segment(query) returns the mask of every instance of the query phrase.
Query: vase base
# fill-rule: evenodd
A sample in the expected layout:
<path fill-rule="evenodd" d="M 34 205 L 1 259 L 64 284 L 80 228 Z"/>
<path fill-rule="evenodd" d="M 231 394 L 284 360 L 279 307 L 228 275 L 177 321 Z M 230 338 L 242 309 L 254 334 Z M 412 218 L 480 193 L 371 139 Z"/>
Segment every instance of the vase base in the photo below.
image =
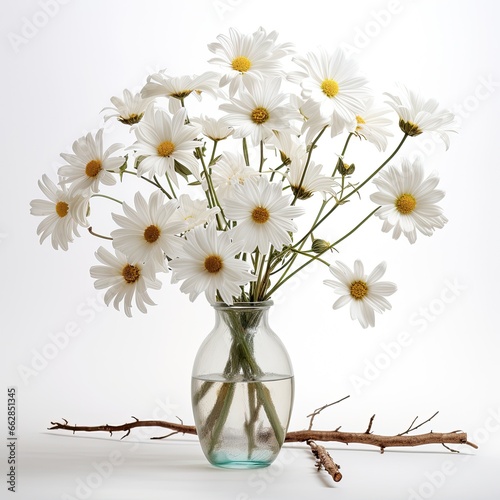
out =
<path fill-rule="evenodd" d="M 226 462 L 222 462 L 218 463 L 211 462 L 215 467 L 227 469 L 249 469 L 264 468 L 269 466 L 270 464 L 269 462 L 249 461 L 230 461 Z"/>

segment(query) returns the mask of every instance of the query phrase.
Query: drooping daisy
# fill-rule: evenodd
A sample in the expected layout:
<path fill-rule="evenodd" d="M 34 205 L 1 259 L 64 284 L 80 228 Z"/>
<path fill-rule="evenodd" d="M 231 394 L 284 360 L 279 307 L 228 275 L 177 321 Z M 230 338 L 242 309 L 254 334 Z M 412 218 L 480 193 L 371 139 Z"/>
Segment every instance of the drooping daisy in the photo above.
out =
<path fill-rule="evenodd" d="M 251 167 L 246 165 L 244 158 L 242 154 L 228 151 L 224 151 L 219 159 L 212 169 L 212 181 L 220 200 L 232 197 L 235 185 L 243 185 L 249 178 L 256 178 L 260 176 L 259 172 L 255 170 Z"/>
<path fill-rule="evenodd" d="M 390 310 L 392 306 L 385 297 L 391 295 L 396 292 L 397 288 L 394 283 L 386 281 L 379 281 L 386 271 L 386 263 L 382 262 L 367 276 L 364 271 L 364 267 L 361 261 L 355 260 L 353 271 L 346 265 L 339 261 L 335 262 L 338 267 L 330 266 L 330 271 L 338 281 L 330 280 L 325 280 L 324 284 L 334 288 L 335 293 L 342 296 L 333 303 L 333 309 L 337 309 L 350 303 L 350 311 L 351 319 L 355 320 L 357 319 L 363 328 L 375 325 L 375 311 L 381 313 L 386 310 Z"/>
<path fill-rule="evenodd" d="M 99 192 L 99 184 L 112 185 L 116 184 L 116 179 L 112 172 L 118 172 L 125 161 L 125 157 L 110 157 L 111 154 L 124 147 L 122 144 L 113 144 L 103 153 L 103 129 L 99 129 L 94 138 L 90 132 L 84 137 L 80 138 L 74 142 L 72 147 L 74 154 L 61 153 L 61 157 L 69 163 L 59 168 L 58 173 L 62 178 L 61 184 L 71 184 L 71 189 L 77 191 L 89 190 L 95 193 Z"/>
<path fill-rule="evenodd" d="M 114 107 L 105 107 L 102 111 L 109 110 L 113 111 L 105 116 L 105 121 L 115 117 L 122 123 L 129 125 L 137 124 L 142 118 L 148 105 L 150 104 L 151 100 L 143 98 L 140 93 L 132 94 L 127 88 L 123 92 L 123 99 L 115 96 L 111 97 L 110 99 Z"/>
<path fill-rule="evenodd" d="M 51 242 L 54 249 L 60 248 L 66 251 L 68 250 L 68 243 L 73 242 L 73 236 L 79 237 L 78 226 L 87 227 L 88 223 L 86 219 L 86 215 L 88 204 L 88 198 L 81 193 L 69 192 L 65 185 L 58 187 L 44 174 L 38 184 L 41 190 L 48 199 L 47 200 L 37 199 L 31 201 L 31 207 L 30 214 L 37 216 L 46 216 L 38 226 L 36 234 L 41 235 L 40 244 L 49 236 L 51 236 Z"/>
<path fill-rule="evenodd" d="M 232 242 L 229 233 L 217 231 L 213 223 L 204 228 L 199 226 L 187 233 L 180 256 L 169 263 L 173 271 L 172 282 L 184 281 L 179 289 L 183 292 L 189 294 L 190 301 L 194 301 L 199 294 L 204 292 L 208 301 L 214 304 L 218 294 L 226 304 L 232 304 L 235 298 L 241 294 L 241 287 L 256 279 L 249 271 L 250 267 L 248 263 L 235 257 L 241 250 L 240 243 Z"/>
<path fill-rule="evenodd" d="M 242 185 L 235 186 L 233 196 L 225 201 L 224 206 L 225 215 L 231 220 L 239 222 L 234 229 L 234 239 L 243 241 L 244 246 L 243 250 L 247 252 L 253 252 L 257 247 L 262 254 L 268 254 L 270 245 L 281 251 L 282 246 L 292 243 L 289 232 L 297 232 L 297 226 L 292 220 L 305 212 L 302 208 L 290 205 L 292 196 L 283 196 L 281 183 L 272 183 L 265 177 L 260 177 L 256 180 L 251 180 Z"/>
<path fill-rule="evenodd" d="M 347 124 L 352 123 L 356 115 L 363 111 L 363 101 L 369 97 L 366 78 L 360 74 L 355 63 L 347 60 L 343 51 L 339 48 L 332 54 L 327 53 L 323 48 L 318 53 L 310 52 L 303 56 L 293 57 L 294 61 L 307 72 L 301 78 L 302 96 L 306 99 L 310 98 L 321 105 L 321 115 L 329 117 L 332 137 L 342 132 Z"/>
<path fill-rule="evenodd" d="M 182 194 L 178 200 L 178 206 L 172 216 L 171 220 L 176 220 L 186 223 L 185 231 L 188 231 L 200 225 L 204 225 L 211 221 L 220 210 L 218 207 L 208 208 L 206 200 L 194 200 L 187 194 Z"/>
<path fill-rule="evenodd" d="M 132 301 L 135 297 L 135 303 L 138 309 L 143 313 L 147 313 L 146 305 L 155 305 L 148 293 L 147 289 L 153 289 L 157 290 L 161 288 L 161 282 L 156 278 L 151 266 L 128 259 L 124 254 L 117 250 L 115 256 L 103 247 L 100 247 L 95 254 L 97 259 L 104 265 L 92 266 L 90 270 L 91 277 L 96 279 L 94 285 L 96 289 L 108 289 L 105 294 L 104 299 L 107 306 L 113 301 L 113 306 L 119 311 L 119 303 L 123 301 L 124 305 L 124 312 L 128 317 L 132 317 Z"/>
<path fill-rule="evenodd" d="M 311 198 L 315 192 L 320 192 L 325 200 L 328 193 L 333 195 L 335 192 L 335 187 L 339 185 L 331 176 L 322 175 L 322 165 L 316 164 L 311 160 L 305 171 L 306 161 L 305 157 L 300 161 L 295 161 L 290 164 L 288 172 L 286 176 L 290 184 L 293 193 L 298 199 L 305 200 Z"/>
<path fill-rule="evenodd" d="M 365 103 L 365 109 L 356 116 L 356 120 L 355 127 L 348 131 L 361 138 L 363 138 L 375 145 L 379 151 L 383 152 L 387 147 L 389 137 L 393 136 L 393 135 L 388 128 L 393 123 L 389 118 L 385 117 L 389 110 L 387 109 L 374 107 L 372 99 Z"/>
<path fill-rule="evenodd" d="M 135 150 L 137 155 L 146 156 L 139 164 L 137 170 L 138 175 L 149 174 L 151 177 L 155 175 L 162 176 L 167 174 L 177 187 L 178 183 L 175 167 L 176 160 L 189 169 L 194 176 L 199 179 L 199 166 L 193 152 L 196 148 L 200 147 L 200 142 L 195 140 L 197 133 L 197 129 L 185 124 L 186 112 L 184 108 L 180 109 L 172 117 L 165 111 L 161 109 L 155 109 L 151 106 L 147 109 L 146 114 L 134 130 L 136 134 L 137 140 L 131 148 Z"/>
<path fill-rule="evenodd" d="M 143 98 L 165 97 L 177 99 L 182 101 L 192 93 L 200 100 L 203 91 L 215 98 L 217 94 L 219 74 L 213 72 L 206 72 L 200 75 L 187 75 L 176 77 L 169 76 L 163 71 L 148 76 L 147 81 L 141 92 Z"/>
<path fill-rule="evenodd" d="M 457 132 L 457 125 L 455 121 L 455 115 L 446 109 L 438 109 L 440 104 L 434 99 L 424 99 L 418 92 L 408 89 L 403 85 L 399 85 L 399 95 L 393 95 L 389 93 L 384 94 L 389 97 L 387 104 L 395 110 L 399 117 L 399 125 L 402 131 L 410 136 L 417 136 L 425 132 L 431 132 L 437 134 L 443 141 L 448 150 L 450 143 L 449 133 L 453 132 Z"/>
<path fill-rule="evenodd" d="M 199 124 L 201 127 L 201 131 L 204 136 L 216 142 L 227 139 L 234 132 L 234 128 L 229 126 L 225 123 L 223 119 L 217 119 L 203 115 L 199 118 L 192 118 L 192 122 Z"/>
<path fill-rule="evenodd" d="M 253 144 L 256 145 L 272 136 L 275 131 L 293 132 L 298 133 L 293 127 L 292 121 L 300 119 L 300 114 L 290 106 L 287 94 L 280 93 L 280 79 L 270 79 L 262 81 L 249 81 L 246 90 L 240 92 L 239 98 L 232 98 L 231 103 L 220 104 L 220 109 L 228 113 L 224 120 L 229 126 L 235 127 L 234 138 L 250 137 Z"/>
<path fill-rule="evenodd" d="M 151 194 L 148 203 L 138 191 L 134 196 L 135 211 L 125 201 L 122 205 L 125 216 L 112 213 L 113 220 L 121 227 L 111 232 L 114 248 L 119 250 L 134 262 L 148 262 L 155 265 L 157 269 L 165 270 L 165 255 L 172 257 L 178 249 L 179 239 L 176 235 L 184 231 L 186 227 L 186 222 L 171 219 L 177 207 L 177 200 L 170 200 L 166 202 L 163 194 L 158 190 Z"/>
<path fill-rule="evenodd" d="M 280 59 L 292 52 L 292 45 L 288 43 L 282 44 L 275 44 L 278 34 L 274 31 L 268 34 L 262 27 L 252 34 L 241 35 L 235 28 L 230 28 L 228 36 L 222 34 L 217 37 L 218 41 L 208 45 L 209 50 L 218 56 L 209 60 L 210 63 L 218 64 L 227 71 L 220 81 L 220 86 L 223 87 L 229 84 L 229 95 L 233 96 L 250 81 L 283 76 L 283 72 Z"/>
<path fill-rule="evenodd" d="M 416 240 L 418 231 L 427 236 L 431 236 L 436 228 L 442 228 L 447 221 L 441 208 L 435 204 L 444 197 L 445 192 L 435 189 L 439 182 L 439 178 L 433 174 L 424 179 L 424 170 L 419 159 L 415 160 L 412 165 L 408 159 L 403 158 L 401 170 L 391 165 L 387 170 L 383 170 L 373 181 L 379 191 L 369 196 L 373 202 L 382 205 L 375 215 L 384 221 L 382 229 L 385 233 L 393 229 L 393 238 L 398 239 L 402 233 L 413 244 Z"/>

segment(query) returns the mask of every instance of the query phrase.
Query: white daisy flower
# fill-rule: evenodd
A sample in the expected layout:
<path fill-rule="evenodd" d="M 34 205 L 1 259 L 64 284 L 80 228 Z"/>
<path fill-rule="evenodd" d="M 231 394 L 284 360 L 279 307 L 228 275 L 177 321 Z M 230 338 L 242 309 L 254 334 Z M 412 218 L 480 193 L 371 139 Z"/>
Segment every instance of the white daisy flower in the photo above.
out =
<path fill-rule="evenodd" d="M 228 219 L 239 222 L 234 229 L 234 239 L 243 242 L 243 250 L 247 252 L 253 252 L 257 247 L 262 254 L 268 254 L 270 243 L 279 251 L 283 245 L 289 245 L 291 241 L 290 232 L 296 232 L 298 228 L 292 219 L 303 214 L 304 209 L 291 205 L 291 196 L 283 196 L 281 183 L 271 183 L 266 177 L 261 177 L 256 180 L 249 181 L 242 185 L 234 186 L 234 196 L 224 202 L 224 213 Z"/>
<path fill-rule="evenodd" d="M 122 205 L 125 216 L 112 213 L 113 220 L 121 227 L 111 232 L 114 248 L 122 252 L 130 259 L 135 262 L 148 262 L 154 264 L 157 269 L 165 270 L 165 255 L 173 257 L 178 249 L 179 239 L 176 235 L 186 230 L 186 222 L 172 219 L 174 213 L 177 207 L 177 200 L 170 200 L 165 203 L 165 197 L 158 189 L 150 195 L 149 202 L 146 202 L 141 193 L 137 192 L 134 197 L 135 211 L 125 201 Z"/>
<path fill-rule="evenodd" d="M 385 281 L 379 281 L 386 271 L 386 263 L 382 262 L 367 276 L 364 272 L 364 268 L 361 261 L 355 260 L 353 271 L 346 265 L 339 261 L 335 262 L 338 267 L 330 266 L 330 271 L 338 281 L 330 280 L 325 280 L 324 284 L 334 288 L 335 293 L 342 296 L 333 304 L 333 309 L 338 309 L 346 304 L 350 303 L 350 311 L 351 319 L 358 320 L 363 328 L 375 325 L 375 311 L 381 313 L 386 310 L 390 310 L 392 306 L 385 297 L 391 295 L 396 292 L 397 288 L 394 283 Z"/>
<path fill-rule="evenodd" d="M 150 104 L 151 100 L 142 98 L 140 93 L 132 94 L 127 88 L 123 92 L 123 99 L 115 96 L 111 97 L 110 99 L 114 107 L 105 107 L 102 111 L 109 110 L 113 111 L 105 116 L 105 121 L 115 117 L 122 123 L 128 125 L 132 125 L 138 123 L 142 118 L 148 105 Z"/>
<path fill-rule="evenodd" d="M 88 198 L 82 194 L 72 191 L 68 191 L 67 187 L 63 185 L 59 187 L 52 182 L 47 175 L 43 175 L 42 180 L 38 182 L 39 187 L 49 200 L 35 199 L 30 202 L 31 207 L 30 214 L 37 216 L 46 216 L 38 226 L 36 234 L 41 235 L 40 244 L 49 236 L 51 236 L 51 242 L 54 249 L 60 248 L 66 251 L 68 250 L 68 243 L 73 242 L 73 236 L 80 236 L 77 229 L 79 225 L 85 227 L 89 226 L 86 217 L 88 205 Z"/>
<path fill-rule="evenodd" d="M 195 300 L 200 293 L 204 292 L 208 301 L 213 304 L 219 295 L 226 304 L 232 305 L 235 297 L 241 295 L 241 287 L 255 280 L 255 276 L 251 275 L 249 271 L 250 267 L 248 263 L 235 257 L 241 250 L 241 245 L 231 241 L 229 233 L 225 232 L 217 232 L 214 224 L 209 224 L 206 229 L 200 226 L 187 233 L 180 256 L 169 263 L 173 271 L 172 282 L 184 281 L 180 288 L 181 292 L 188 293 L 191 301 Z"/>
<path fill-rule="evenodd" d="M 390 110 L 382 108 L 373 107 L 373 100 L 369 100 L 365 105 L 365 109 L 356 116 L 356 122 L 354 127 L 348 131 L 374 144 L 378 150 L 382 152 L 386 150 L 388 142 L 387 138 L 394 135 L 387 128 L 394 123 L 390 119 L 385 116 Z"/>
<path fill-rule="evenodd" d="M 125 314 L 130 318 L 132 315 L 132 301 L 135 297 L 135 303 L 138 309 L 143 313 L 147 313 L 146 305 L 155 305 L 148 293 L 147 289 L 153 289 L 157 290 L 161 288 L 161 283 L 156 277 L 150 266 L 146 265 L 141 262 L 132 261 L 119 251 L 116 251 L 116 257 L 103 247 L 100 247 L 95 254 L 97 259 L 104 265 L 92 266 L 90 270 L 91 277 L 96 279 L 94 285 L 96 289 L 108 289 L 105 294 L 104 299 L 107 306 L 113 301 L 113 306 L 119 311 L 119 303 L 123 301 Z"/>
<path fill-rule="evenodd" d="M 165 111 L 161 109 L 155 109 L 151 106 L 147 110 L 144 117 L 134 130 L 137 140 L 130 149 L 134 149 L 137 155 L 146 156 L 140 162 L 137 168 L 138 175 L 149 174 L 151 177 L 155 175 L 162 176 L 167 174 L 177 187 L 178 185 L 177 175 L 175 169 L 175 160 L 186 167 L 199 181 L 199 167 L 198 162 L 193 153 L 195 149 L 201 146 L 200 142 L 195 140 L 198 130 L 192 126 L 185 124 L 186 112 L 184 108 L 180 109 L 172 117 Z"/>
<path fill-rule="evenodd" d="M 221 156 L 212 169 L 212 181 L 220 200 L 233 196 L 234 186 L 238 185 L 242 185 L 249 179 L 259 177 L 259 173 L 251 167 L 246 165 L 243 155 L 239 153 L 235 153 L 228 151 L 224 151 Z"/>
<path fill-rule="evenodd" d="M 306 158 L 302 158 L 302 161 L 294 161 L 290 164 L 288 173 L 286 175 L 293 193 L 298 199 L 305 200 L 311 198 L 315 192 L 320 192 L 325 200 L 328 194 L 335 194 L 335 187 L 340 185 L 330 176 L 322 175 L 322 165 L 318 164 L 311 160 L 304 175 L 304 171 L 306 163 Z"/>
<path fill-rule="evenodd" d="M 235 93 L 250 81 L 260 80 L 284 75 L 281 65 L 280 59 L 292 52 L 292 44 L 275 44 L 278 34 L 274 31 L 268 34 L 262 27 L 252 34 L 243 35 L 233 28 L 229 28 L 229 36 L 220 34 L 217 38 L 218 42 L 210 43 L 207 48 L 218 57 L 210 59 L 210 63 L 217 64 L 226 69 L 226 74 L 220 79 L 220 86 L 223 87 L 229 84 L 229 95 L 234 97 Z"/>
<path fill-rule="evenodd" d="M 408 159 L 403 158 L 401 171 L 392 165 L 387 170 L 383 170 L 373 181 L 379 190 L 370 196 L 371 200 L 382 207 L 374 214 L 384 221 L 382 229 L 386 233 L 393 229 L 393 238 L 398 239 L 402 233 L 413 244 L 416 240 L 418 231 L 427 236 L 431 236 L 436 228 L 442 228 L 447 221 L 442 210 L 436 203 L 445 197 L 443 191 L 435 189 L 439 182 L 439 178 L 435 175 L 431 175 L 424 179 L 424 170 L 419 159 L 415 160 L 412 165 Z"/>
<path fill-rule="evenodd" d="M 293 60 L 307 72 L 301 76 L 302 96 L 306 99 L 310 98 L 321 105 L 321 114 L 325 117 L 329 117 L 332 137 L 342 132 L 347 125 L 352 124 L 356 115 L 363 111 L 364 107 L 363 102 L 370 95 L 366 86 L 368 80 L 359 74 L 356 63 L 347 60 L 343 51 L 339 49 L 331 55 L 322 49 L 317 53 L 310 52 L 303 56 L 294 57 Z"/>
<path fill-rule="evenodd" d="M 387 103 L 395 110 L 399 117 L 399 125 L 402 131 L 410 136 L 417 136 L 425 132 L 431 132 L 437 134 L 443 141 L 448 150 L 450 143 L 449 133 L 453 132 L 457 132 L 457 124 L 455 121 L 455 115 L 446 109 L 438 109 L 439 105 L 437 101 L 433 99 L 426 100 L 416 91 L 410 90 L 403 85 L 399 85 L 399 95 L 393 95 L 389 93 L 385 93 L 390 99 Z"/>
<path fill-rule="evenodd" d="M 141 92 L 143 98 L 165 97 L 172 98 L 182 101 L 192 93 L 200 100 L 202 92 L 205 92 L 213 97 L 217 96 L 218 83 L 219 75 L 214 72 L 206 72 L 200 75 L 187 75 L 176 77 L 169 76 L 163 71 L 148 76 L 147 81 Z"/>
<path fill-rule="evenodd" d="M 217 119 L 203 115 L 199 118 L 192 118 L 192 122 L 200 125 L 202 134 L 212 140 L 217 142 L 223 140 L 227 139 L 234 132 L 234 128 L 229 126 L 225 123 L 223 119 Z"/>
<path fill-rule="evenodd" d="M 209 208 L 208 209 L 206 200 L 194 200 L 187 194 L 182 194 L 178 200 L 178 206 L 171 219 L 172 221 L 176 220 L 186 223 L 185 231 L 191 230 L 195 227 L 206 224 L 214 219 L 215 215 L 220 212 L 219 207 Z"/>
<path fill-rule="evenodd" d="M 90 132 L 84 137 L 80 138 L 74 142 L 72 147 L 74 154 L 61 153 L 61 157 L 69 163 L 59 168 L 58 173 L 63 179 L 59 182 L 62 184 L 67 184 L 71 183 L 71 189 L 78 191 L 90 190 L 95 193 L 99 192 L 99 184 L 112 185 L 116 184 L 116 179 L 112 172 L 118 172 L 120 168 L 126 161 L 124 157 L 110 157 L 111 154 L 124 147 L 122 144 L 113 144 L 103 153 L 103 129 L 99 129 L 94 138 Z"/>
<path fill-rule="evenodd" d="M 220 104 L 220 109 L 229 114 L 222 120 L 229 125 L 235 127 L 234 138 L 250 137 L 253 144 L 256 145 L 272 136 L 274 131 L 293 132 L 298 134 L 298 130 L 294 130 L 291 121 L 300 120 L 300 114 L 289 104 L 287 95 L 279 92 L 281 79 L 269 79 L 262 81 L 249 81 L 246 90 L 240 92 L 239 99 L 233 98 L 231 103 Z"/>

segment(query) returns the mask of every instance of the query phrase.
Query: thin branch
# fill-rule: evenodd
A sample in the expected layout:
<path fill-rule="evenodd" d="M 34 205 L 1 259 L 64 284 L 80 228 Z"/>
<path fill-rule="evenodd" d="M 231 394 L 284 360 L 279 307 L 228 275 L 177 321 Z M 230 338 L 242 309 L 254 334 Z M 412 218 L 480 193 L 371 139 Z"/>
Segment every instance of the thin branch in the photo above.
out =
<path fill-rule="evenodd" d="M 407 430 L 400 434 L 398 434 L 398 436 L 402 436 L 419 428 L 433 419 L 439 412 L 440 411 L 437 411 L 429 418 L 413 428 L 413 424 L 417 421 L 418 417 L 417 415 L 410 425 Z"/>
<path fill-rule="evenodd" d="M 311 430 L 313 425 L 314 418 L 319 414 L 325 409 L 343 401 L 349 398 L 351 396 L 349 395 L 348 395 L 339 400 L 332 403 L 326 404 L 321 407 L 316 409 L 312 414 L 308 415 L 307 416 L 308 419 L 310 416 L 310 421 L 308 430 Z"/>
<path fill-rule="evenodd" d="M 375 416 L 375 413 L 370 419 L 368 427 L 366 431 L 365 430 L 365 434 L 370 434 L 372 426 Z"/>

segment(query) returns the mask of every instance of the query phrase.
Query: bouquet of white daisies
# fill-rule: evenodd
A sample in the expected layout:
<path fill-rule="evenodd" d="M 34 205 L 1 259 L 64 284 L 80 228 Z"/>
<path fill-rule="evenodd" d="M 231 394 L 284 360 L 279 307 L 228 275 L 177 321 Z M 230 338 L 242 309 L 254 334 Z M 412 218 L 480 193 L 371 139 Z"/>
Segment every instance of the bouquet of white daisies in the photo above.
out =
<path fill-rule="evenodd" d="M 220 69 L 198 75 L 170 76 L 164 70 L 151 75 L 137 94 L 125 89 L 121 98 L 111 97 L 112 106 L 104 109 L 106 125 L 111 120 L 130 130 L 134 140 L 128 146 L 116 143 L 106 146 L 106 126 L 75 141 L 71 153 L 61 153 L 64 163 L 55 182 L 44 174 L 38 185 L 46 198 L 31 201 L 31 214 L 44 217 L 37 230 L 42 242 L 50 237 L 53 248 L 66 250 L 83 227 L 103 242 L 96 252 L 98 263 L 89 270 L 97 289 L 106 289 L 105 301 L 131 316 L 134 304 L 141 313 L 154 303 L 149 293 L 161 287 L 160 277 L 168 274 L 193 301 L 203 292 L 210 303 L 259 302 L 269 300 L 287 281 L 313 262 L 325 264 L 335 279 L 325 280 L 338 296 L 333 309 L 350 304 L 351 317 L 365 327 L 374 325 L 375 314 L 391 307 L 386 297 L 396 292 L 395 284 L 381 280 L 386 268 L 383 262 L 368 274 L 359 260 L 351 267 L 341 262 L 331 263 L 325 258 L 360 226 L 373 217 L 383 220 L 381 230 L 414 243 L 418 233 L 428 236 L 447 222 L 438 203 L 443 197 L 436 175 L 426 175 L 420 162 L 403 158 L 396 164 L 390 163 L 408 138 L 424 133 L 438 134 L 448 148 L 450 133 L 456 130 L 453 114 L 403 86 L 379 96 L 370 90 L 367 79 L 341 50 L 297 54 L 290 43 L 277 43 L 278 34 L 260 29 L 249 35 L 232 29 L 207 47 L 215 56 L 208 61 Z M 377 190 L 369 196 L 374 206 L 345 233 L 332 240 L 318 237 L 327 222 L 371 181 Z M 349 144 L 356 139 L 383 153 L 395 131 L 401 132 L 401 140 L 382 163 L 360 177 L 349 154 Z M 90 225 L 95 197 L 108 198 L 115 227 L 109 234 L 98 234 Z M 143 186 L 131 200 L 122 200 L 109 194 L 116 184 L 138 182 Z M 325 162 L 317 159 L 323 146 L 328 152 Z M 306 227 L 299 231 L 299 219 L 308 220 Z"/>

